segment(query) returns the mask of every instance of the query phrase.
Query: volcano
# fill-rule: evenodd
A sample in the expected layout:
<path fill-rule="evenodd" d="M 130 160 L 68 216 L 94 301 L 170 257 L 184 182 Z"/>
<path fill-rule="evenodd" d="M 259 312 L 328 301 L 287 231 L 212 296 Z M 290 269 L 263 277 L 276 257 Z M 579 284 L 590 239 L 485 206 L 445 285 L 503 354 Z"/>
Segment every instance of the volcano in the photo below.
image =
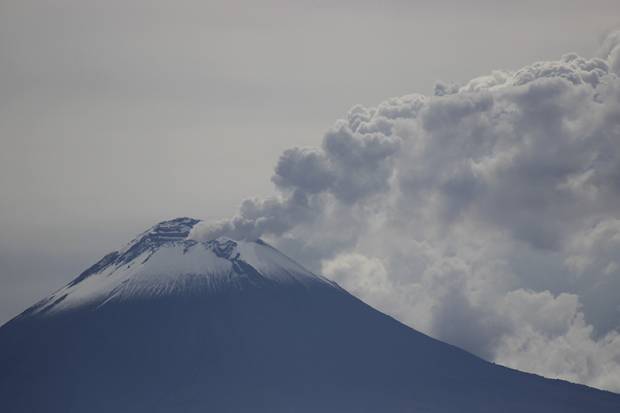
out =
<path fill-rule="evenodd" d="M 180 218 L 155 225 L 118 251 L 111 252 L 64 287 L 23 312 L 0 328 L 0 411 L 10 413 L 99 413 L 207 412 L 308 413 L 483 412 L 620 412 L 620 395 L 562 381 L 549 379 L 496 365 L 416 331 L 365 304 L 328 279 L 312 273 L 261 240 L 242 241 L 220 238 L 203 242 L 187 238 L 197 219 Z"/>

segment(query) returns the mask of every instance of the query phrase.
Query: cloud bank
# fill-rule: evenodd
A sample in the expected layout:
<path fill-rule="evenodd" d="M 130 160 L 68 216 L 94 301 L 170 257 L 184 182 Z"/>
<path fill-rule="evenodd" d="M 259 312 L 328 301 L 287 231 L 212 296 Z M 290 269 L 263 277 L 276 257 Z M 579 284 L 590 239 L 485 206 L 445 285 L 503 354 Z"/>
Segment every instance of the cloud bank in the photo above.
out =
<path fill-rule="evenodd" d="M 223 235 L 238 239 L 265 237 L 315 270 L 329 276 L 366 301 L 422 331 L 494 361 L 525 370 L 620 392 L 620 239 L 620 31 L 609 34 L 595 59 L 568 54 L 558 60 L 533 63 L 516 71 L 497 70 L 463 84 L 437 83 L 433 97 L 413 94 L 387 100 L 373 108 L 356 105 L 325 134 L 321 148 L 293 148 L 282 153 L 272 180 L 278 190 L 277 198 L 246 200 L 234 218 L 197 227 L 191 237 L 212 238 Z"/>

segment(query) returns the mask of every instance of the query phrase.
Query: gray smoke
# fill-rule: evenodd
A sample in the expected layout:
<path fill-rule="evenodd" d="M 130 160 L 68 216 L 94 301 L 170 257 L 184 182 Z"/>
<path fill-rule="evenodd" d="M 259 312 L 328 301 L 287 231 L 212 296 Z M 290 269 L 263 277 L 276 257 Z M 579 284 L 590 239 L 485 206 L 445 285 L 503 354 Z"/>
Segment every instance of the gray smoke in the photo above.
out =
<path fill-rule="evenodd" d="M 265 237 L 302 262 L 332 278 L 368 302 L 423 331 L 485 357 L 516 368 L 620 391 L 620 211 L 620 32 L 613 32 L 604 40 L 597 59 L 568 54 L 555 61 L 537 62 L 516 71 L 496 71 L 463 84 L 437 83 L 434 97 L 414 94 L 388 100 L 373 108 L 355 106 L 325 134 L 321 149 L 295 148 L 283 152 L 272 179 L 280 195 L 274 199 L 245 201 L 235 218 L 195 228 L 193 238 L 212 238 L 223 235 L 238 239 Z"/>

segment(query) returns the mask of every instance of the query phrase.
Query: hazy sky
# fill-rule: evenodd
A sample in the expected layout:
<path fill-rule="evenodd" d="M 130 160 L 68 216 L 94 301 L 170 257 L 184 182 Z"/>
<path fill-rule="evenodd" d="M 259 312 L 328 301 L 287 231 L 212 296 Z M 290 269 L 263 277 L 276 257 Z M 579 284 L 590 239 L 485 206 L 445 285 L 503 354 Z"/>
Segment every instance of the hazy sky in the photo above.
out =
<path fill-rule="evenodd" d="M 595 55 L 605 34 L 620 25 L 620 7 L 616 1 L 426 2 L 309 2 L 258 2 L 150 1 L 5 1 L 0 2 L 0 191 L 0 323 L 5 321 L 77 275 L 81 270 L 156 222 L 181 215 L 220 220 L 235 214 L 241 201 L 249 196 L 265 197 L 275 193 L 271 178 L 280 155 L 288 148 L 302 146 L 320 147 L 325 132 L 355 104 L 374 106 L 388 98 L 417 92 L 432 96 L 436 81 L 463 83 L 497 69 L 516 69 L 540 60 L 556 60 L 569 51 L 589 58 Z M 542 281 L 535 285 L 539 293 L 564 291 Z M 343 267 L 342 261 L 322 265 L 335 274 Z M 483 347 L 473 343 L 470 349 L 485 355 Z"/>

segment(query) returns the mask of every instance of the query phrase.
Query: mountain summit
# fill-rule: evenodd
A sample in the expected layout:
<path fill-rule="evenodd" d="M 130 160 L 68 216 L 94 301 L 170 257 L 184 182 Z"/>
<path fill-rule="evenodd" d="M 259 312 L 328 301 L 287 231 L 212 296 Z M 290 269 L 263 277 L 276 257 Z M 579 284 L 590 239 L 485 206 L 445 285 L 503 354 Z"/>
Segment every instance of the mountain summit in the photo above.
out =
<path fill-rule="evenodd" d="M 187 239 L 191 229 L 200 221 L 190 218 L 179 218 L 157 224 L 137 237 L 120 250 L 108 254 L 66 286 L 27 310 L 22 316 L 50 313 L 81 307 L 99 307 L 116 302 L 141 298 L 209 294 L 228 289 L 238 289 L 276 284 L 296 284 L 308 286 L 315 284 L 336 285 L 324 278 L 311 273 L 260 239 L 252 242 L 223 238 L 202 242 Z"/>
<path fill-rule="evenodd" d="M 33 306 L 0 328 L 0 410 L 8 412 L 50 413 L 93 412 L 137 413 L 166 412 L 354 413 L 373 412 L 620 412 L 620 395 L 520 372 L 489 363 L 461 350 L 424 335 L 371 308 L 329 280 L 312 273 L 261 240 L 250 242 L 222 238 L 201 242 L 187 238 L 197 219 L 180 218 L 155 225 L 118 251 L 110 253 L 63 288 Z"/>

